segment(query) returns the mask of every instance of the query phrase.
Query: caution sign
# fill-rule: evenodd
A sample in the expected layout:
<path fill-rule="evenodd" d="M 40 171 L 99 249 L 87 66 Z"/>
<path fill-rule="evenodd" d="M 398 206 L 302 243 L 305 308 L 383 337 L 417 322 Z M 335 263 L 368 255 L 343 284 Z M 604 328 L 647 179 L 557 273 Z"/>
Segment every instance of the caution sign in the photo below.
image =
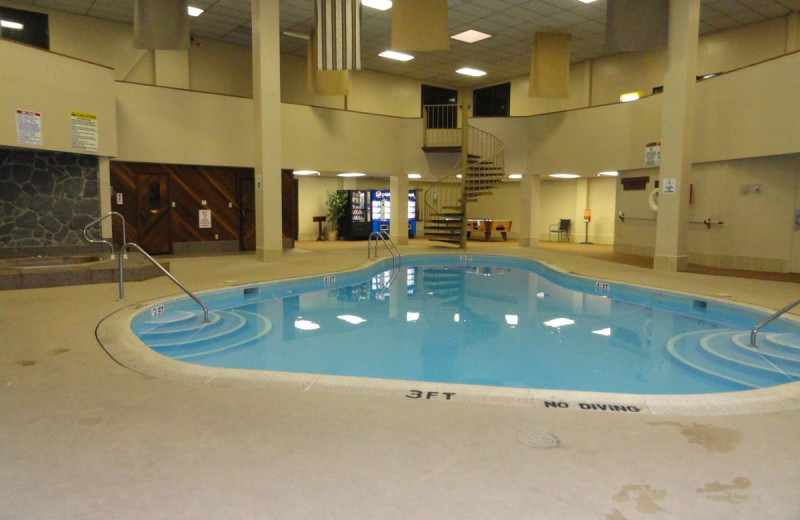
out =
<path fill-rule="evenodd" d="M 42 118 L 41 113 L 37 112 L 21 110 L 16 110 L 17 130 L 18 144 L 42 145 Z"/>
<path fill-rule="evenodd" d="M 97 116 L 94 114 L 76 111 L 71 111 L 70 115 L 71 123 L 71 127 L 70 125 L 72 149 L 87 152 L 98 152 L 99 149 L 98 144 L 98 127 Z"/>
<path fill-rule="evenodd" d="M 645 147 L 645 167 L 655 167 L 660 166 L 661 154 L 661 141 L 647 143 Z"/>
<path fill-rule="evenodd" d="M 199 210 L 199 228 L 212 228 L 212 219 L 211 210 Z"/>

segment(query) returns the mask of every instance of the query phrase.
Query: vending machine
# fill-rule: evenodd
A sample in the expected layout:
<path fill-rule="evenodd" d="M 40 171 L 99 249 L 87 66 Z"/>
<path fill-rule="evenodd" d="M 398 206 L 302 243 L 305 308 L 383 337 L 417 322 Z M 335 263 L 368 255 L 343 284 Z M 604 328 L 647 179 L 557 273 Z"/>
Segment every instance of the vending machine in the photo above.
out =
<path fill-rule="evenodd" d="M 348 199 L 346 214 L 337 224 L 340 236 L 345 240 L 358 240 L 367 239 L 371 231 L 370 227 L 367 202 L 368 194 L 366 191 L 356 190 L 340 190 L 348 193 L 347 201 Z"/>
<path fill-rule="evenodd" d="M 391 198 L 389 190 L 370 190 L 370 211 L 371 231 L 384 231 L 389 232 L 390 226 L 390 216 Z M 408 228 L 409 238 L 413 238 L 416 234 L 416 190 L 409 190 L 408 198 Z"/>

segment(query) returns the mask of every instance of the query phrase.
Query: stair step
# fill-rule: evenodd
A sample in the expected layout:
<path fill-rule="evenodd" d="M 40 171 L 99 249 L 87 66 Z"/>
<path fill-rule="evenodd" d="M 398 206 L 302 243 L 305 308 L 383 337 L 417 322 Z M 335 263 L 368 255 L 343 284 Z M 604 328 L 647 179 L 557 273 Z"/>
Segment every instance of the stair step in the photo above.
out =
<path fill-rule="evenodd" d="M 451 240 L 443 239 L 431 238 L 428 240 L 432 241 L 443 242 L 458 245 L 460 246 L 460 240 Z"/>
<path fill-rule="evenodd" d="M 492 195 L 494 193 L 491 191 L 481 190 L 479 191 L 467 191 L 466 194 L 471 197 L 478 196 L 488 195 Z"/>

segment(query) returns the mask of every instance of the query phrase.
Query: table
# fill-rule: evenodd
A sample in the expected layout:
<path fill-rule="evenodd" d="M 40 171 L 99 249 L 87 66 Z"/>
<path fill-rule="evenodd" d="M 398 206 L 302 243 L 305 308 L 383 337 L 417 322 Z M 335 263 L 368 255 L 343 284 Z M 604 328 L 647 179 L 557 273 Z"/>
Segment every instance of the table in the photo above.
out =
<path fill-rule="evenodd" d="M 317 222 L 318 224 L 318 236 L 317 241 L 321 241 L 323 240 L 322 235 L 322 223 L 326 221 L 327 217 L 328 216 L 314 216 L 313 218 L 313 222 Z"/>
<path fill-rule="evenodd" d="M 503 241 L 507 241 L 507 233 L 510 232 L 512 221 L 508 220 L 475 219 L 474 219 L 468 219 L 467 226 L 467 235 L 469 239 L 471 232 L 484 232 L 484 241 L 489 241 L 491 237 L 492 232 L 498 232 L 501 234 Z"/>

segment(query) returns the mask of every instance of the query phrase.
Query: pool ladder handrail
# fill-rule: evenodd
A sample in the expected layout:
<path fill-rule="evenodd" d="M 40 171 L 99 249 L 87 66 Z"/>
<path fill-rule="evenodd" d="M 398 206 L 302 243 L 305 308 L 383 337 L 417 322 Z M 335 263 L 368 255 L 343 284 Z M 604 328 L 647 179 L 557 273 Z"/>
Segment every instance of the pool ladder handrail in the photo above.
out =
<path fill-rule="evenodd" d="M 392 256 L 392 264 L 393 268 L 398 265 L 402 265 L 402 257 L 400 251 L 392 240 L 387 231 L 373 231 L 370 235 L 368 241 L 368 246 L 367 250 L 368 254 L 368 258 L 372 258 L 372 245 L 374 239 L 374 254 L 375 258 L 378 258 L 378 238 L 382 241 Z"/>
<path fill-rule="evenodd" d="M 750 347 L 756 348 L 756 337 L 759 330 L 779 317 L 787 312 L 794 307 L 800 304 L 800 298 L 798 298 L 781 309 L 769 316 L 753 327 L 750 331 L 750 341 L 748 345 Z"/>
<path fill-rule="evenodd" d="M 127 250 L 130 246 L 137 250 L 190 297 L 202 307 L 204 315 L 203 323 L 210 323 L 208 307 L 195 295 L 182 284 L 158 262 L 141 248 L 138 244 L 126 241 L 126 222 L 124 216 L 117 212 L 110 212 L 85 225 L 83 232 L 83 236 L 86 241 L 92 243 L 103 243 L 108 245 L 111 250 L 111 259 L 114 259 L 114 248 L 113 243 L 104 239 L 94 239 L 88 236 L 88 232 L 89 228 L 107 218 L 115 216 L 120 217 L 122 224 L 122 245 L 118 255 L 119 289 L 119 301 L 124 301 L 124 275 L 123 260 L 128 258 Z"/>

